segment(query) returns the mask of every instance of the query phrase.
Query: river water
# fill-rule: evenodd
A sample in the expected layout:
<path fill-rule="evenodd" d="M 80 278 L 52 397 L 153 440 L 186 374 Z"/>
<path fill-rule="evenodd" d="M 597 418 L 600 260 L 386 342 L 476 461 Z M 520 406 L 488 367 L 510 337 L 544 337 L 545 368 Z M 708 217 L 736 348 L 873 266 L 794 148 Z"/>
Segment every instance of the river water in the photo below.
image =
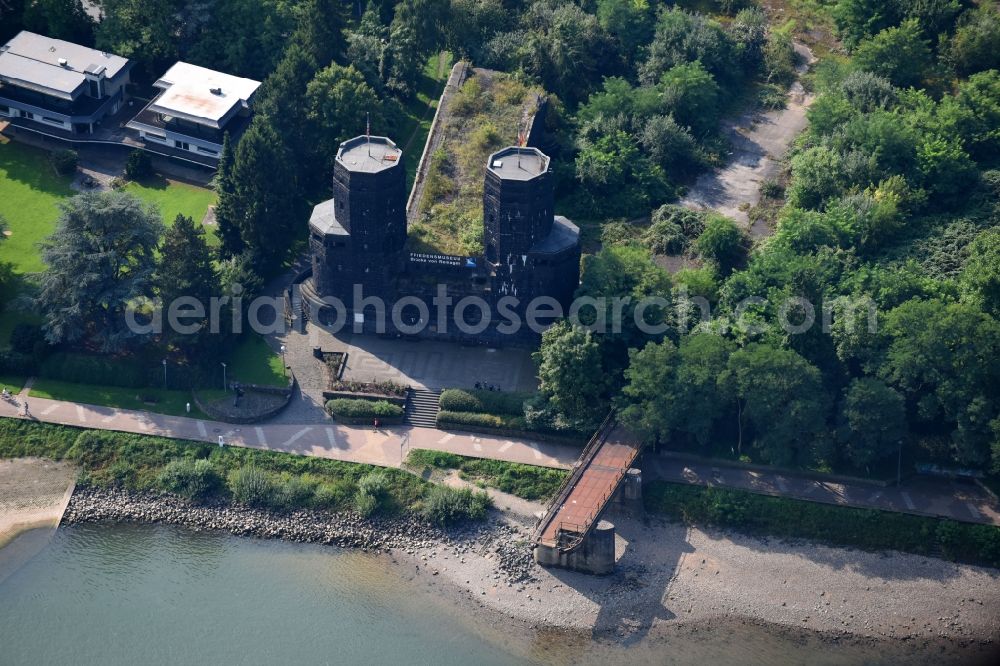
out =
<path fill-rule="evenodd" d="M 815 636 L 754 626 L 716 623 L 643 639 L 628 645 L 498 623 L 492 614 L 471 611 L 467 602 L 453 603 L 454 597 L 419 580 L 407 580 L 384 558 L 328 547 L 255 540 L 170 527 L 168 526 L 78 526 L 23 537 L 20 546 L 32 553 L 0 582 L 0 664 L 130 664 L 437 664 L 598 663 L 602 664 L 691 663 L 707 664 L 942 663 L 940 659 L 901 644 L 863 642 L 832 646 Z M 6 549 L 8 557 L 19 547 L 16 542 Z"/>

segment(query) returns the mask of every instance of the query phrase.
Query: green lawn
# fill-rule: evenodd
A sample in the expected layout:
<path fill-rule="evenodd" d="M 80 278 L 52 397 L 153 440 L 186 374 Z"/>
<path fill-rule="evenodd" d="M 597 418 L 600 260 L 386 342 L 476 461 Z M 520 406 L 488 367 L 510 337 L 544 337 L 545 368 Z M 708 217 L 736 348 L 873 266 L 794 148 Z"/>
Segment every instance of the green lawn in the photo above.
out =
<path fill-rule="evenodd" d="M 0 388 L 5 387 L 12 393 L 16 394 L 24 387 L 25 377 L 17 377 L 6 375 L 0 375 Z"/>
<path fill-rule="evenodd" d="M 202 221 L 210 205 L 214 205 L 216 200 L 215 192 L 205 188 L 167 179 L 157 175 L 142 182 L 131 182 L 125 187 L 126 191 L 159 208 L 166 224 L 171 225 L 178 214 L 190 217 L 198 224 Z M 218 238 L 207 228 L 208 234 L 207 239 L 210 245 L 218 244 Z"/>
<path fill-rule="evenodd" d="M 12 263 L 17 274 L 39 272 L 45 268 L 36 244 L 52 233 L 59 214 L 58 203 L 76 193 L 70 187 L 71 178 L 57 175 L 48 163 L 48 152 L 34 147 L 11 141 L 0 146 L 0 215 L 7 219 L 12 234 L 0 246 L 0 260 Z M 130 183 L 125 189 L 146 202 L 154 204 L 161 210 L 165 223 L 171 224 L 178 213 L 190 216 L 197 222 L 201 222 L 209 206 L 215 202 L 215 193 L 211 190 L 155 176 L 142 184 Z M 217 242 L 214 233 L 209 233 L 208 241 L 213 244 Z"/>
<path fill-rule="evenodd" d="M 240 343 L 231 355 L 227 364 L 227 377 L 229 381 L 237 381 L 248 384 L 283 386 L 288 382 L 283 371 L 281 356 L 274 353 L 261 336 L 254 334 L 248 334 Z"/>
<path fill-rule="evenodd" d="M 0 215 L 7 219 L 12 234 L 0 246 L 0 261 L 13 263 L 16 273 L 29 273 L 42 271 L 44 267 L 36 245 L 52 232 L 59 213 L 58 204 L 65 198 L 73 194 L 69 179 L 56 174 L 49 164 L 46 151 L 12 141 L 0 146 Z"/>
<path fill-rule="evenodd" d="M 182 416 L 186 414 L 186 403 L 191 402 L 191 396 L 189 391 L 144 388 L 140 389 L 80 384 L 37 378 L 28 394 L 32 397 L 69 401 L 87 404 L 147 411 L 157 413 Z M 191 416 L 201 418 L 207 417 L 192 404 Z"/>

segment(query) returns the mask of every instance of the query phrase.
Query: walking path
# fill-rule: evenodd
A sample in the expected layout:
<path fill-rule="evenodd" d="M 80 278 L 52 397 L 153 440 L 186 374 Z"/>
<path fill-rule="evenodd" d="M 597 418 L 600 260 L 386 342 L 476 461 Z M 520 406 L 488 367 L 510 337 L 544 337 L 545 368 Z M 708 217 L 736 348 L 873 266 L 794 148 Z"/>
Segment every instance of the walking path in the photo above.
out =
<path fill-rule="evenodd" d="M 919 477 L 905 481 L 902 486 L 881 487 L 862 483 L 841 483 L 792 475 L 713 465 L 709 463 L 695 463 L 646 454 L 642 465 L 644 477 L 671 482 L 742 489 L 761 494 L 786 497 L 816 502 L 938 517 L 947 517 L 964 522 L 1000 525 L 1000 507 L 976 484 L 933 477 Z"/>
<path fill-rule="evenodd" d="M 388 467 L 400 467 L 411 449 L 428 449 L 468 456 L 568 470 L 578 460 L 581 450 L 572 446 L 407 426 L 384 427 L 376 431 L 369 427 L 339 425 L 331 421 L 291 424 L 238 425 L 194 418 L 163 415 L 141 411 L 89 405 L 30 397 L 31 420 L 72 426 L 126 432 L 213 443 L 222 438 L 225 445 L 290 453 Z M 641 463 L 645 477 L 679 483 L 738 488 L 761 494 L 789 497 L 809 501 L 956 519 L 965 522 L 1000 525 L 1000 507 L 976 486 L 926 476 L 905 482 L 901 488 L 821 481 L 792 475 L 673 460 L 648 454 Z M 23 418 L 23 404 L 30 387 L 30 381 L 16 399 L 0 402 L 0 417 Z"/>
<path fill-rule="evenodd" d="M 171 416 L 140 411 L 82 404 L 31 397 L 29 401 L 31 420 L 81 427 L 119 431 L 204 442 L 217 443 L 221 437 L 225 445 L 277 451 L 389 467 L 399 467 L 410 450 L 420 448 L 478 457 L 556 468 L 568 468 L 579 456 L 580 450 L 570 446 L 471 434 L 449 433 L 437 429 L 402 426 L 383 427 L 376 431 L 369 427 L 346 426 L 333 423 L 238 425 L 194 418 Z M 0 417 L 23 417 L 23 405 L 28 392 L 26 388 L 15 401 L 0 402 Z"/>
<path fill-rule="evenodd" d="M 733 149 L 728 165 L 722 169 L 702 174 L 679 204 L 692 209 L 710 209 L 729 217 L 744 225 L 749 223 L 748 210 L 760 201 L 760 184 L 777 175 L 781 164 L 792 142 L 808 124 L 806 112 L 816 97 L 805 90 L 800 81 L 796 79 L 789 92 L 785 108 L 761 113 L 756 111 L 743 115 L 725 130 L 731 140 Z M 797 71 L 800 78 L 816 59 L 805 44 L 795 43 L 794 47 L 800 59 Z M 755 239 L 769 235 L 771 231 L 761 224 L 749 230 Z"/>

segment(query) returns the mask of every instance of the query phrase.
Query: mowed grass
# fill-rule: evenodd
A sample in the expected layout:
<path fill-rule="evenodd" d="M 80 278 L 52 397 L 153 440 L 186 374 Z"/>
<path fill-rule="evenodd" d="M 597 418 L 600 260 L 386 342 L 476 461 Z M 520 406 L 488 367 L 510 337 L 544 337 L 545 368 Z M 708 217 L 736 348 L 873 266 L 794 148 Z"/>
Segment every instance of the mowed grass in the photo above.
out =
<path fill-rule="evenodd" d="M 18 274 L 41 272 L 45 268 L 36 245 L 53 232 L 59 213 L 59 203 L 74 193 L 70 186 L 70 179 L 57 175 L 48 162 L 48 152 L 11 141 L 0 146 L 0 213 L 7 221 L 11 234 L 6 240 L 0 243 L 0 261 L 11 263 Z"/>
<path fill-rule="evenodd" d="M 180 416 L 187 415 L 186 404 L 191 402 L 191 395 L 189 391 L 145 388 L 139 389 L 73 383 L 41 378 L 36 378 L 29 392 L 29 397 L 66 401 L 94 405 L 146 411 L 156 413 Z M 199 418 L 207 418 L 193 403 L 190 415 Z"/>
<path fill-rule="evenodd" d="M 13 141 L 0 145 L 0 214 L 7 220 L 11 234 L 0 246 L 0 260 L 13 264 L 15 272 L 20 274 L 41 272 L 45 268 L 37 244 L 53 233 L 59 214 L 59 204 L 76 193 L 70 186 L 71 178 L 57 175 L 49 164 L 47 151 Z M 202 221 L 209 206 L 215 203 L 216 195 L 212 190 L 155 176 L 143 183 L 129 183 L 126 190 L 144 201 L 155 205 L 160 211 L 165 223 L 170 226 L 178 213 L 192 217 L 198 224 Z M 210 232 L 208 238 L 210 243 L 218 243 L 215 234 Z"/>
<path fill-rule="evenodd" d="M 248 334 L 236 348 L 227 363 L 227 378 L 228 382 L 237 381 L 246 384 L 252 384 L 272 386 L 286 386 L 287 380 L 283 369 L 281 356 L 274 353 L 263 338 L 255 334 Z"/>
<path fill-rule="evenodd" d="M 171 225 L 178 214 L 192 218 L 196 224 L 201 223 L 209 207 L 217 202 L 215 191 L 181 182 L 175 181 L 157 175 L 140 182 L 130 182 L 124 190 L 155 206 L 160 210 L 165 224 Z M 218 245 L 218 238 L 208 227 L 206 239 L 210 245 Z"/>

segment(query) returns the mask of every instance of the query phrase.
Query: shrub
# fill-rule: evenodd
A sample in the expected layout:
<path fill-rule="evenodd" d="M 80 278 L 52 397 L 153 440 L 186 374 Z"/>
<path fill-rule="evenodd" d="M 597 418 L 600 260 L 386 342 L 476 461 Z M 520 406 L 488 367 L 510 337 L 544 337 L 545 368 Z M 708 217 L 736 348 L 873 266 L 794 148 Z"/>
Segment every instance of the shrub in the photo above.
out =
<path fill-rule="evenodd" d="M 279 506 L 287 508 L 297 508 L 304 507 L 312 503 L 316 492 L 317 484 L 306 477 L 300 476 L 292 476 L 283 482 L 278 489 L 277 496 L 275 502 Z"/>
<path fill-rule="evenodd" d="M 229 489 L 236 501 L 251 506 L 267 506 L 273 502 L 274 484 L 270 476 L 264 471 L 252 465 L 248 465 L 237 469 L 230 473 L 227 481 Z"/>
<path fill-rule="evenodd" d="M 166 465 L 157 477 L 158 485 L 165 490 L 193 499 L 203 499 L 216 490 L 221 485 L 221 479 L 210 462 L 206 459 L 192 460 L 187 458 L 172 461 Z"/>
<path fill-rule="evenodd" d="M 151 370 L 134 361 L 126 359 L 116 359 L 85 354 L 60 352 L 51 355 L 41 364 L 38 374 L 42 377 L 76 383 L 95 384 L 131 388 L 140 388 L 148 385 L 148 374 Z M 162 377 L 162 370 L 158 367 L 154 370 Z"/>
<path fill-rule="evenodd" d="M 408 454 L 407 463 L 414 467 L 433 467 L 441 469 L 449 468 L 454 469 L 458 469 L 465 459 L 464 457 L 459 455 L 445 452 L 423 449 L 414 449 Z"/>
<path fill-rule="evenodd" d="M 354 491 L 353 485 L 345 481 L 339 481 L 334 483 L 322 483 L 317 487 L 313 496 L 313 505 L 319 508 L 334 509 L 347 505 Z"/>
<path fill-rule="evenodd" d="M 363 517 L 368 517 L 384 509 L 388 498 L 389 480 L 385 473 L 380 471 L 367 473 L 358 479 L 355 497 L 355 508 Z"/>
<path fill-rule="evenodd" d="M 8 375 L 13 375 L 24 376 L 32 374 L 33 366 L 33 359 L 29 356 L 13 350 L 0 351 L 0 373 Z"/>
<path fill-rule="evenodd" d="M 344 417 L 353 419 L 370 418 L 401 418 L 404 412 L 403 408 L 386 401 L 371 401 L 359 399 L 335 399 L 327 402 L 326 409 L 336 418 Z"/>
<path fill-rule="evenodd" d="M 471 412 L 456 412 L 443 410 L 438 413 L 437 419 L 439 423 L 450 423 L 458 425 L 465 425 L 498 429 L 503 427 L 504 423 L 503 419 L 496 415 Z"/>
<path fill-rule="evenodd" d="M 93 469 L 109 463 L 114 457 L 117 444 L 117 433 L 104 431 L 86 430 L 79 433 L 70 449 L 66 453 L 66 457 L 76 461 L 87 468 Z"/>
<path fill-rule="evenodd" d="M 148 177 L 153 174 L 152 162 L 149 154 L 142 150 L 133 150 L 129 155 L 125 167 L 125 176 L 130 180 L 140 180 Z"/>
<path fill-rule="evenodd" d="M 56 171 L 62 175 L 69 175 L 76 171 L 79 159 L 77 153 L 71 150 L 58 150 L 50 153 L 50 162 Z"/>
<path fill-rule="evenodd" d="M 442 392 L 439 401 L 440 408 L 445 411 L 462 412 L 475 412 L 502 415 L 522 416 L 524 412 L 524 402 L 531 397 L 530 393 L 481 390 L 448 389 Z"/>
<path fill-rule="evenodd" d="M 467 488 L 457 489 L 440 485 L 431 487 L 425 498 L 421 510 L 421 515 L 430 522 L 439 525 L 447 525 L 471 519 L 479 520 L 485 517 L 488 509 L 492 506 L 492 502 L 487 494 L 482 491 L 473 491 Z"/>

